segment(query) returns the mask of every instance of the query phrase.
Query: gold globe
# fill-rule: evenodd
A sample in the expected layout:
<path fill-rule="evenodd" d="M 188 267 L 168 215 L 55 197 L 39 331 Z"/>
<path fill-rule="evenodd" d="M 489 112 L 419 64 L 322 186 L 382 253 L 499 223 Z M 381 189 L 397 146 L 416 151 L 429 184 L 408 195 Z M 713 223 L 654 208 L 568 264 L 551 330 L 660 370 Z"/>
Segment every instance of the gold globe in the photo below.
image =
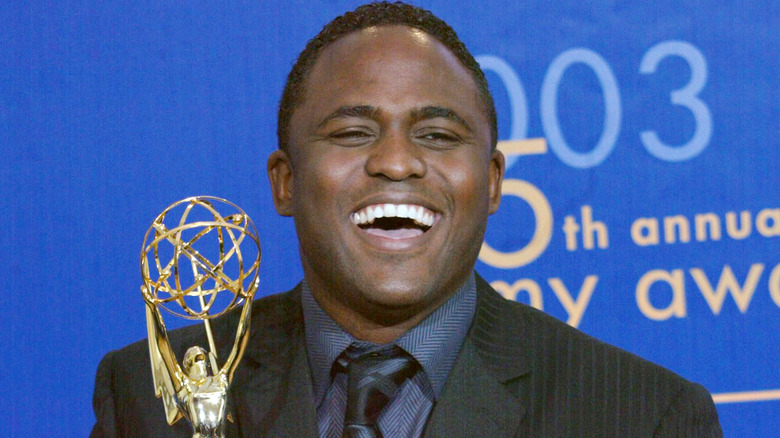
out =
<path fill-rule="evenodd" d="M 216 197 L 200 196 L 185 199 L 170 205 L 155 219 L 145 235 L 141 253 L 142 291 L 145 300 L 152 305 L 160 307 L 173 314 L 188 319 L 208 320 L 222 315 L 247 300 L 251 300 L 257 288 L 258 274 L 260 259 L 260 243 L 254 225 L 246 213 L 233 203 Z"/>

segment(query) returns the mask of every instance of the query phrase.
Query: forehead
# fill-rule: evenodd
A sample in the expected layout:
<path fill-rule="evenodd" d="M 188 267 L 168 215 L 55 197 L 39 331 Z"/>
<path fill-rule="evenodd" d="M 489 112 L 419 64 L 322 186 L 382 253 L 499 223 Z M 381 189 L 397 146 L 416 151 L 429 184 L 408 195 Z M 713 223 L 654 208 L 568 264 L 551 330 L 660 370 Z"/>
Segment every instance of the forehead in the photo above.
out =
<path fill-rule="evenodd" d="M 358 30 L 345 35 L 328 45 L 320 54 L 313 70 L 333 67 L 337 65 L 344 66 L 360 64 L 366 61 L 390 61 L 403 56 L 421 59 L 425 57 L 436 57 L 441 62 L 447 64 L 452 63 L 449 68 L 462 67 L 455 56 L 440 42 L 434 37 L 422 30 L 402 25 L 384 25 L 382 26 L 373 26 Z"/>
<path fill-rule="evenodd" d="M 333 106 L 336 99 L 342 104 L 375 104 L 366 100 L 380 100 L 388 104 L 401 103 L 393 100 L 393 96 L 407 96 L 413 94 L 418 100 L 441 105 L 455 104 L 477 106 L 479 101 L 477 87 L 471 74 L 450 50 L 435 38 L 421 30 L 399 25 L 366 28 L 349 34 L 334 42 L 323 50 L 306 79 L 303 106 Z"/>

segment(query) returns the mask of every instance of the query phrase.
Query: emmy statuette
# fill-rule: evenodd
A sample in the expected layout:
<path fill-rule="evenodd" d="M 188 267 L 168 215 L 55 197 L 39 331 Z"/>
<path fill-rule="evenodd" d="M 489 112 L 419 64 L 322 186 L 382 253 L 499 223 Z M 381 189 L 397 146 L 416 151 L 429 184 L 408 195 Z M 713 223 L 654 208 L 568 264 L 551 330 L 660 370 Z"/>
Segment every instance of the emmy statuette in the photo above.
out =
<path fill-rule="evenodd" d="M 142 292 L 145 303 L 150 355 L 155 392 L 163 401 L 167 422 L 172 425 L 183 417 L 189 421 L 193 429 L 193 438 L 223 438 L 226 418 L 227 392 L 248 340 L 252 299 L 257 289 L 260 246 L 255 227 L 247 215 L 238 206 L 219 198 L 202 196 L 184 199 L 169 206 L 154 220 L 145 237 L 141 252 Z M 202 321 L 209 349 L 193 345 L 186 352 L 180 366 L 171 347 L 160 308 L 179 318 Z M 220 367 L 210 321 L 238 307 L 242 306 L 231 351 Z"/>

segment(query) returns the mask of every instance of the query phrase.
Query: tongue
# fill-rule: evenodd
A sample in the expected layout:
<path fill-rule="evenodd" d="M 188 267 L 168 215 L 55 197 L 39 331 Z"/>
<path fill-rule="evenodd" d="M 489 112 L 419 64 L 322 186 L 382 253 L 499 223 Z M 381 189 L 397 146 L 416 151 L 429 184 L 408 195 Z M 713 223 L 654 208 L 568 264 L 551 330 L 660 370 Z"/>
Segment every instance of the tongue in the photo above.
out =
<path fill-rule="evenodd" d="M 422 229 L 412 228 L 406 228 L 392 229 L 388 230 L 380 228 L 366 228 L 365 231 L 370 234 L 382 237 L 393 239 L 405 239 L 417 237 L 423 233 Z"/>

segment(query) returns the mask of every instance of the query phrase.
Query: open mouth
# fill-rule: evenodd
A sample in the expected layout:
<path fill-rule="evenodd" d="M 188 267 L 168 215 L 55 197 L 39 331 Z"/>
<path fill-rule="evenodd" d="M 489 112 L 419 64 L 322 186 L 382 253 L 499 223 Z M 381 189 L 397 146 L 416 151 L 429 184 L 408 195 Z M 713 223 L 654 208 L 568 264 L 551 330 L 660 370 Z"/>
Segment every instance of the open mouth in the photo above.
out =
<path fill-rule="evenodd" d="M 353 223 L 369 234 L 394 239 L 405 239 L 417 237 L 429 230 L 435 224 L 436 213 L 422 206 L 410 204 L 377 204 L 368 206 L 353 213 L 350 218 Z"/>

